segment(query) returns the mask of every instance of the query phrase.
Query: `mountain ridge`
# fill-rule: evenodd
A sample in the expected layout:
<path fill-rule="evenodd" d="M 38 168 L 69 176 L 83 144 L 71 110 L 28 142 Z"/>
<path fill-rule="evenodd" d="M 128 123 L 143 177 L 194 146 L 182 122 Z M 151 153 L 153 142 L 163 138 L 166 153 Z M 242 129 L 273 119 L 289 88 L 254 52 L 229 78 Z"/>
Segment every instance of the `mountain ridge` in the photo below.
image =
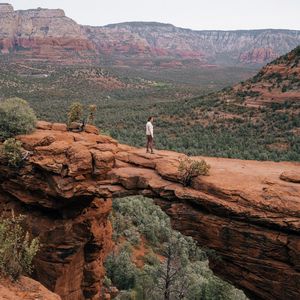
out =
<path fill-rule="evenodd" d="M 106 63 L 110 65 L 175 68 L 189 66 L 205 67 L 207 65 L 235 65 L 239 64 L 246 65 L 264 64 L 291 50 L 300 44 L 300 30 L 276 29 L 232 30 L 195 30 L 177 27 L 171 24 L 155 22 L 126 22 L 97 26 L 81 25 L 65 15 L 64 11 L 60 9 L 46 9 L 42 8 L 25 10 L 14 10 L 11 4 L 0 4 L 0 50 L 3 55 L 9 55 L 14 59 L 24 60 L 60 62 L 71 64 L 78 62 L 95 63 Z"/>
<path fill-rule="evenodd" d="M 271 28 L 249 29 L 227 29 L 229 30 L 223 29 L 193 29 L 191 28 L 178 26 L 171 23 L 167 23 L 155 21 L 123 21 L 125 22 L 108 23 L 110 24 L 100 25 L 81 25 L 83 26 L 87 26 L 99 28 L 108 27 L 113 27 L 119 25 L 128 25 L 133 26 L 137 25 L 137 26 L 141 25 L 148 26 L 146 25 L 152 26 L 173 27 L 182 30 L 197 32 L 256 32 L 271 31 L 292 32 L 299 33 L 300 35 L 300 28 L 299 30 L 295 29 L 279 28 Z"/>

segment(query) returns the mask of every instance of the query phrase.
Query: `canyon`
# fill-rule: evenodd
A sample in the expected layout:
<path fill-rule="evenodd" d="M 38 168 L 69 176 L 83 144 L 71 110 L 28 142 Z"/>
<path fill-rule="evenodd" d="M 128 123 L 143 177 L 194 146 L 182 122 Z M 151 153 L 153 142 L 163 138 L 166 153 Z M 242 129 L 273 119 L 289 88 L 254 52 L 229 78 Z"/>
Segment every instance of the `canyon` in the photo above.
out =
<path fill-rule="evenodd" d="M 209 67 L 217 65 L 227 65 L 234 66 L 238 64 L 247 65 L 264 64 L 293 49 L 300 43 L 300 31 L 294 30 L 277 30 L 273 29 L 228 31 L 208 30 L 199 31 L 179 28 L 172 25 L 152 22 L 135 22 L 115 24 L 104 26 L 86 26 L 80 25 L 66 16 L 62 9 L 45 9 L 41 8 L 26 10 L 14 10 L 10 4 L 1 3 L 0 8 L 0 48 L 2 55 L 7 56 L 14 60 L 35 62 L 44 61 L 67 64 L 79 63 L 98 63 L 105 65 L 132 66 L 174 68 L 188 66 Z"/>
<path fill-rule="evenodd" d="M 111 199 L 137 194 L 152 198 L 171 218 L 173 227 L 186 235 L 191 236 L 203 247 L 213 249 L 217 255 L 210 260 L 211 268 L 222 277 L 243 289 L 251 299 L 299 299 L 300 271 L 300 188 L 299 171 L 300 163 L 247 161 L 219 158 L 203 157 L 211 166 L 210 175 L 195 177 L 190 187 L 183 187 L 178 169 L 179 162 L 185 155 L 169 151 L 157 151 L 154 155 L 148 154 L 142 149 L 120 144 L 109 136 L 101 135 L 95 126 L 87 125 L 84 132 L 70 132 L 64 124 L 41 121 L 37 123 L 37 130 L 31 134 L 17 137 L 29 155 L 20 169 L 8 167 L 5 157 L 0 157 L 0 211 L 9 215 L 12 211 L 26 215 L 27 228 L 31 235 L 39 237 L 42 247 L 34 262 L 35 267 L 34 278 L 59 295 L 64 300 L 98 299 L 103 297 L 102 281 L 105 273 L 102 263 L 112 247 L 112 228 L 108 217 L 111 210 Z"/>

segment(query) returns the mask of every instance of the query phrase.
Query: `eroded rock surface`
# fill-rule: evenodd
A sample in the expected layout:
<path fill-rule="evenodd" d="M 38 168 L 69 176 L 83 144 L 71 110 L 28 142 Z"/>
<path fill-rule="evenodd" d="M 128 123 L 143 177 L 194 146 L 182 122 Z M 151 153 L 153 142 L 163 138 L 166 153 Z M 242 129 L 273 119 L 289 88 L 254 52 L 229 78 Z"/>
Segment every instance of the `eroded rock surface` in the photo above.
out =
<path fill-rule="evenodd" d="M 0 280 L 0 300 L 36 300 L 40 299 L 45 300 L 62 300 L 59 296 L 53 293 L 48 290 L 38 282 L 34 280 L 27 277 L 22 276 L 19 280 L 15 282 L 11 282 L 10 280 L 2 278 Z"/>
<path fill-rule="evenodd" d="M 27 216 L 29 231 L 35 236 L 39 236 L 44 245 L 35 262 L 36 269 L 35 277 L 49 288 L 59 294 L 64 300 L 91 299 L 101 299 L 101 285 L 104 274 L 103 260 L 111 248 L 111 226 L 108 220 L 112 198 L 138 194 L 155 198 L 157 202 L 171 217 L 174 228 L 198 241 L 200 245 L 214 249 L 223 259 L 210 262 L 213 269 L 223 277 L 243 289 L 255 299 L 297 299 L 300 295 L 300 184 L 281 180 L 280 175 L 284 172 L 299 172 L 300 163 L 282 163 L 249 161 L 214 158 L 205 158 L 211 166 L 210 176 L 206 176 L 195 178 L 191 188 L 186 188 L 181 185 L 178 170 L 179 159 L 184 155 L 169 151 L 157 151 L 154 155 L 146 154 L 145 150 L 119 144 L 108 136 L 98 135 L 96 130 L 89 128 L 89 132 L 76 133 L 65 131 L 65 126 L 43 122 L 38 124 L 39 129 L 30 135 L 17 137 L 31 154 L 21 169 L 14 170 L 6 166 L 5 159 L 1 158 L 0 179 L 1 184 L 0 209 L 8 212 L 12 209 Z"/>
<path fill-rule="evenodd" d="M 45 60 L 72 62 L 76 61 L 75 53 L 83 55 L 81 61 L 88 61 L 90 55 L 94 53 L 94 47 L 91 41 L 89 41 L 80 25 L 71 19 L 65 16 L 64 10 L 58 9 L 44 9 L 40 8 L 36 9 L 14 11 L 13 7 L 8 4 L 0 4 L 0 50 L 2 54 L 7 54 L 15 51 L 22 54 L 26 58 L 37 60 Z"/>

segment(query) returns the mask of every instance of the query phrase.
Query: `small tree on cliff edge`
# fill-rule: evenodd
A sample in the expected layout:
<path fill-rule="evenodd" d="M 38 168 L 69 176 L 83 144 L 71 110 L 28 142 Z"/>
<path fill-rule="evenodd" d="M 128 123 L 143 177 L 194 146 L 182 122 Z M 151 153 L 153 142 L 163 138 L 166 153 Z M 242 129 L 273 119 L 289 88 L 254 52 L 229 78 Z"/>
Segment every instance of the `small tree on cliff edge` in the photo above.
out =
<path fill-rule="evenodd" d="M 83 112 L 83 108 L 82 104 L 78 102 L 73 102 L 75 103 L 72 103 L 67 114 L 68 118 L 68 125 L 69 125 L 73 122 L 77 122 L 81 121 L 82 116 Z"/>
<path fill-rule="evenodd" d="M 180 162 L 178 169 L 181 179 L 183 185 L 186 186 L 190 186 L 193 178 L 198 176 L 201 175 L 208 175 L 210 167 L 204 160 L 197 161 L 187 157 L 188 158 L 181 159 Z"/>
<path fill-rule="evenodd" d="M 67 114 L 68 118 L 68 125 L 70 126 L 72 122 L 80 122 L 84 119 L 86 119 L 86 122 L 90 124 L 93 124 L 95 119 L 95 115 L 97 108 L 97 106 L 93 104 L 89 105 L 87 108 L 82 105 L 82 104 L 78 102 L 73 102 L 75 103 L 72 103 Z M 84 112 L 85 110 L 85 114 Z"/>

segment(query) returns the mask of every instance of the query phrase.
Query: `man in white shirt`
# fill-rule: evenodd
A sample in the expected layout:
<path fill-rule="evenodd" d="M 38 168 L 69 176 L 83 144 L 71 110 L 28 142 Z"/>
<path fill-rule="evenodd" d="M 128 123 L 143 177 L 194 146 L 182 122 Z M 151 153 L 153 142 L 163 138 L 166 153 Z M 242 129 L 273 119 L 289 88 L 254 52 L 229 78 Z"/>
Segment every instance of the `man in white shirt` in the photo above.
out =
<path fill-rule="evenodd" d="M 147 144 L 146 148 L 147 148 L 146 152 L 149 153 L 149 147 L 152 155 L 154 153 L 153 150 L 153 126 L 152 121 L 153 123 L 153 118 L 152 116 L 148 118 L 148 122 L 146 124 L 146 132 L 147 140 Z"/>

